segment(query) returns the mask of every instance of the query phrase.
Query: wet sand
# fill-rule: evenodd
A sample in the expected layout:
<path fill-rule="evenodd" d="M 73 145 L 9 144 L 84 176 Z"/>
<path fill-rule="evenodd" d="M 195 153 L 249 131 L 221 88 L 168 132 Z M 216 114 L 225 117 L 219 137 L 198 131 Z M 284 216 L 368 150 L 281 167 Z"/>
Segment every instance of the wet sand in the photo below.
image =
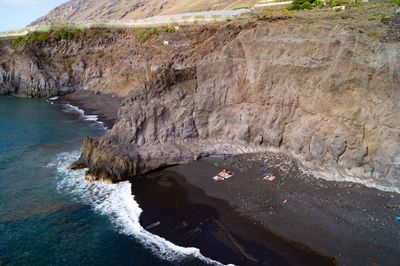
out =
<path fill-rule="evenodd" d="M 105 126 L 110 129 L 116 121 L 118 116 L 118 110 L 123 99 L 123 98 L 107 94 L 97 94 L 94 92 L 85 90 L 81 90 L 61 97 L 58 101 L 67 102 L 84 110 L 86 115 L 97 115 L 100 121 L 104 122 Z"/>
<path fill-rule="evenodd" d="M 232 263 L 236 265 L 335 265 L 334 260 L 317 253 L 304 246 L 281 238 L 258 225 L 254 224 L 253 220 L 242 216 L 230 206 L 226 201 L 208 196 L 202 191 L 186 182 L 185 177 L 175 172 L 173 168 L 159 171 L 131 180 L 132 186 L 132 192 L 143 211 L 140 222 L 149 231 L 165 238 L 178 245 L 188 247 L 196 247 L 200 249 L 203 255 L 226 264 Z"/>

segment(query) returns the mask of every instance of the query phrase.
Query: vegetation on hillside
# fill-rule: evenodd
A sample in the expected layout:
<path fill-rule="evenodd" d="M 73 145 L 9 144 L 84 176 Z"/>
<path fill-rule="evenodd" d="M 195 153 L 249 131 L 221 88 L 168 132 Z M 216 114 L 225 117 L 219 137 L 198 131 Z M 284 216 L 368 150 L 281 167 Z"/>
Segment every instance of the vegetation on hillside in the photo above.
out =
<path fill-rule="evenodd" d="M 390 3 L 395 4 L 398 6 L 400 6 L 400 0 L 389 0 L 386 2 Z"/>
<path fill-rule="evenodd" d="M 80 29 L 70 30 L 64 28 L 54 32 L 53 33 L 59 41 L 60 40 L 76 40 L 80 39 L 81 34 L 81 30 Z"/>
<path fill-rule="evenodd" d="M 52 39 L 59 40 L 76 40 L 80 39 L 81 34 L 81 30 L 77 29 L 75 30 L 62 29 L 58 30 L 49 32 L 44 32 L 40 33 L 36 32 L 30 33 L 24 36 L 20 36 L 15 38 L 11 41 L 12 45 L 16 46 L 20 46 L 28 44 L 37 44 L 44 43 Z"/>
<path fill-rule="evenodd" d="M 19 45 L 32 44 L 47 42 L 50 37 L 48 33 L 32 33 L 25 36 L 20 36 L 16 38 L 13 39 L 11 43 L 15 46 Z"/>
<path fill-rule="evenodd" d="M 151 39 L 154 35 L 157 35 L 162 32 L 173 33 L 176 31 L 174 27 L 162 27 L 158 28 L 136 28 L 135 31 L 135 42 L 137 43 Z"/>
<path fill-rule="evenodd" d="M 347 0 L 329 0 L 326 5 L 323 0 L 294 0 L 290 6 L 287 8 L 290 10 L 308 10 L 312 9 L 316 7 L 322 8 L 326 6 L 332 8 L 338 6 L 354 6 L 359 5 L 363 3 L 362 0 L 353 0 L 355 1 Z M 400 0 L 389 0 L 392 1 L 400 1 Z"/>
<path fill-rule="evenodd" d="M 96 38 L 103 38 L 113 31 L 109 29 L 104 29 L 98 28 L 83 30 L 79 29 L 67 28 L 62 28 L 58 30 L 52 30 L 48 32 L 33 32 L 23 36 L 16 37 L 11 40 L 11 44 L 14 46 L 22 46 L 34 44 L 40 44 L 52 41 L 64 41 L 62 40 L 71 41 L 77 41 L 82 39 L 86 41 Z M 115 32 L 122 33 L 126 30 L 119 29 Z"/>

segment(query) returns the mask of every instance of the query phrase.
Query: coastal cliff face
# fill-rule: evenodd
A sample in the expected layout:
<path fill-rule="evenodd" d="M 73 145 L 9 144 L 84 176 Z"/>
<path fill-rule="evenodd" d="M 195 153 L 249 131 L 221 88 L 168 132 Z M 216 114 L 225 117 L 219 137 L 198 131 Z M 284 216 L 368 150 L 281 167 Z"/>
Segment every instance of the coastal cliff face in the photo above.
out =
<path fill-rule="evenodd" d="M 43 62 L 43 54 L 36 54 L 30 50 L 17 52 L 12 48 L 8 46 L 0 47 L 1 54 L 0 61 L 0 95 L 17 95 L 25 97 L 51 97 L 56 95 L 63 94 L 73 91 L 74 85 L 70 80 L 68 73 L 62 70 L 49 67 Z M 57 75 L 61 72 L 63 72 L 62 76 Z"/>
<path fill-rule="evenodd" d="M 0 43 L 0 95 L 13 95 L 22 97 L 45 98 L 62 95 L 84 88 L 90 87 L 96 89 L 104 90 L 106 84 L 102 85 L 98 80 L 103 76 L 102 71 L 111 69 L 110 63 L 100 67 L 99 52 L 109 46 L 116 45 L 121 42 L 124 36 L 110 33 L 102 39 L 96 37 L 90 38 L 82 35 L 80 39 L 56 41 L 54 36 L 50 36 L 50 39 L 44 43 L 34 43 L 30 42 L 22 45 L 12 45 L 10 41 L 4 40 Z"/>
<path fill-rule="evenodd" d="M 327 172 L 332 175 L 352 176 L 361 180 L 377 182 L 378 185 L 399 186 L 400 136 L 400 110 L 398 104 L 400 98 L 399 43 L 373 43 L 359 32 L 315 24 L 301 25 L 283 22 L 272 24 L 262 24 L 253 29 L 244 31 L 220 51 L 216 51 L 203 58 L 195 68 L 180 69 L 168 67 L 158 74 L 154 81 L 138 88 L 129 94 L 120 108 L 119 121 L 107 135 L 98 141 L 86 140 L 79 163 L 89 167 L 88 178 L 120 180 L 132 175 L 137 175 L 162 166 L 189 162 L 205 155 L 216 154 L 232 154 L 264 151 L 272 147 L 297 157 L 312 169 Z"/>
<path fill-rule="evenodd" d="M 261 21 L 191 29 L 176 33 L 163 34 L 138 44 L 132 41 L 134 33 L 112 33 L 109 38 L 95 39 L 86 44 L 81 40 L 72 44 L 62 43 L 36 48 L 48 58 L 64 58 L 63 63 L 49 69 L 40 64 L 38 53 L 25 58 L 25 54 L 16 54 L 9 48 L 8 56 L 13 58 L 14 65 L 3 61 L 0 82 L 7 93 L 29 94 L 31 85 L 39 96 L 47 95 L 51 84 L 60 89 L 49 94 L 61 94 L 72 90 L 84 88 L 125 96 L 120 108 L 118 121 L 106 135 L 98 140 L 86 139 L 83 145 L 81 157 L 71 168 L 88 168 L 87 180 L 119 181 L 163 166 L 190 162 L 204 156 L 215 154 L 232 154 L 262 152 L 272 149 L 284 152 L 298 158 L 311 169 L 332 176 L 352 177 L 362 182 L 370 182 L 385 187 L 399 188 L 400 164 L 400 72 L 398 33 L 399 15 L 389 22 L 388 34 L 379 41 L 371 38 L 360 25 L 342 26 L 344 16 L 356 16 L 350 11 L 338 19 L 336 13 L 333 21 L 307 18 Z M 23 63 L 21 67 L 17 62 L 20 57 Z M 28 84 L 23 87 L 14 84 Z"/>
<path fill-rule="evenodd" d="M 122 30 L 96 29 L 85 31 L 79 31 L 79 38 L 59 40 L 57 32 L 49 33 L 49 39 L 44 42 L 27 42 L 13 46 L 9 40 L 1 40 L 0 45 L 0 95 L 13 95 L 25 97 L 51 97 L 66 94 L 78 90 L 92 90 L 124 97 L 132 90 L 153 79 L 154 73 L 173 62 L 175 68 L 179 68 L 195 66 L 200 58 L 214 49 L 218 49 L 235 36 L 241 31 L 242 25 L 228 25 L 223 27 L 218 26 L 182 28 L 177 32 L 168 27 L 169 33 L 162 27 L 157 33 L 144 29 L 139 34 L 134 30 Z M 143 34 L 150 34 L 150 40 L 144 40 Z M 172 43 L 164 46 L 164 41 Z"/>

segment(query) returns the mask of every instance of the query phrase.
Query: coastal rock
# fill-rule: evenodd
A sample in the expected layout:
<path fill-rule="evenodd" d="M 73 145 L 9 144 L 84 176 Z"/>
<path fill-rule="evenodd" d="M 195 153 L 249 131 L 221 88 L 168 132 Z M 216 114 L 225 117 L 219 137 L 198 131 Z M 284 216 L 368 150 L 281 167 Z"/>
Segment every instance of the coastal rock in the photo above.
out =
<path fill-rule="evenodd" d="M 379 177 L 390 184 L 398 184 L 398 171 L 395 161 L 400 149 L 400 111 L 397 103 L 400 99 L 399 45 L 370 44 L 361 36 L 354 37 L 352 32 L 340 31 L 321 25 L 289 27 L 278 23 L 273 26 L 263 24 L 252 30 L 242 31 L 239 36 L 222 49 L 206 56 L 199 62 L 195 71 L 188 75 L 184 70 L 165 65 L 156 76 L 155 81 L 135 90 L 127 97 L 120 110 L 120 119 L 111 132 L 106 135 L 96 147 L 99 154 L 109 152 L 108 139 L 117 140 L 117 147 L 123 147 L 127 154 L 136 154 L 127 160 L 135 165 L 131 170 L 127 167 L 123 172 L 128 176 L 149 171 L 160 166 L 187 162 L 205 154 L 259 152 L 272 147 L 276 147 L 304 161 L 312 169 L 330 169 L 361 178 Z M 232 147 L 217 149 L 215 143 L 229 143 Z M 92 167 L 100 168 L 98 164 L 91 163 Z"/>
<path fill-rule="evenodd" d="M 353 176 L 360 180 L 373 180 L 392 187 L 400 187 L 398 156 L 400 152 L 400 112 L 398 103 L 400 99 L 400 48 L 398 42 L 373 42 L 364 32 L 327 23 L 313 22 L 304 19 L 269 22 L 262 21 L 189 28 L 175 33 L 163 33 L 133 46 L 134 32 L 104 31 L 98 30 L 73 41 L 57 41 L 23 47 L 1 45 L 0 74 L 0 93 L 32 97 L 46 97 L 64 94 L 81 88 L 103 93 L 110 93 L 125 97 L 119 109 L 118 121 L 106 135 L 98 140 L 86 140 L 83 146 L 81 158 L 72 168 L 89 168 L 88 178 L 118 181 L 167 165 L 189 162 L 208 155 L 264 152 L 272 147 L 299 159 L 311 169 L 335 175 Z M 166 35 L 173 45 L 163 46 Z"/>

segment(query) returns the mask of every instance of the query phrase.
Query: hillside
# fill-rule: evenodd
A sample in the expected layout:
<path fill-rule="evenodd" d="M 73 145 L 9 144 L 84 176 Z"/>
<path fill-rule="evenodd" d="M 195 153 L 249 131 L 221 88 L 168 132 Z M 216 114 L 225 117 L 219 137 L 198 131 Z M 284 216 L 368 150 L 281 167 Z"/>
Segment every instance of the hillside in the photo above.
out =
<path fill-rule="evenodd" d="M 255 219 L 254 223 L 287 239 L 309 246 L 316 251 L 336 258 L 340 265 L 396 265 L 399 252 L 400 234 L 393 234 L 398 228 L 398 194 L 381 191 L 400 192 L 400 19 L 400 13 L 395 5 L 370 3 L 351 7 L 341 11 L 324 8 L 295 12 L 285 9 L 264 11 L 244 19 L 215 24 L 137 29 L 118 29 L 96 28 L 84 30 L 64 29 L 47 33 L 32 33 L 20 39 L 4 39 L 0 41 L 0 95 L 40 98 L 60 97 L 59 101 L 68 101 L 93 115 L 92 110 L 105 110 L 110 126 L 106 134 L 98 139 L 88 138 L 84 140 L 79 160 L 70 166 L 70 170 L 86 169 L 86 180 L 116 182 L 126 180 L 140 180 L 145 174 L 166 166 L 186 164 L 193 184 L 213 198 L 212 205 L 219 199 L 227 200 L 240 214 Z M 234 171 L 234 176 L 229 180 L 215 182 L 212 176 L 223 168 Z M 209 161 L 213 168 L 199 166 L 210 172 L 193 171 L 193 164 Z M 275 175 L 275 181 L 264 180 L 266 173 Z M 77 14 L 70 10 L 71 17 L 84 13 L 83 7 Z M 158 195 L 143 189 L 144 195 Z M 170 189 L 168 184 L 161 182 L 163 189 Z M 163 12 L 176 12 L 166 6 Z M 305 265 L 327 265 L 319 262 Z M 181 7 L 185 1 L 177 1 Z"/>
<path fill-rule="evenodd" d="M 170 0 L 123 0 L 119 1 L 115 0 L 71 0 L 51 11 L 46 15 L 33 22 L 31 25 L 34 25 L 51 22 L 61 22 L 70 21 L 75 22 L 79 21 L 108 20 L 128 20 L 144 18 L 159 15 L 164 15 L 188 12 L 203 11 L 226 9 L 231 9 L 243 7 L 250 7 L 260 1 L 256 0 L 236 0 L 232 1 L 220 0 L 201 0 L 197 1 L 187 0 L 178 0 L 174 1 Z"/>

